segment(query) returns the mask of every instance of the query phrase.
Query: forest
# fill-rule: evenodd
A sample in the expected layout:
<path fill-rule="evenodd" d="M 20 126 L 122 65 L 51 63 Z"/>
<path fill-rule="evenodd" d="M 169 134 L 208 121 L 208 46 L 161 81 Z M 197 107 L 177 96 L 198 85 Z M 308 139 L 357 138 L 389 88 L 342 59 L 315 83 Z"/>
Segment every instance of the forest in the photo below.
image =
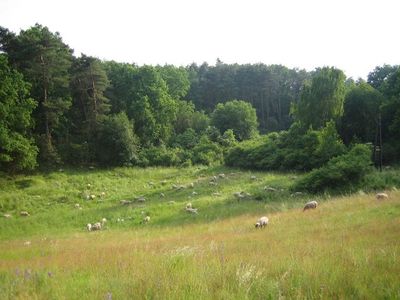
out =
<path fill-rule="evenodd" d="M 263 170 L 309 170 L 320 167 L 335 157 L 347 154 L 355 145 L 362 144 L 369 149 L 375 164 L 396 164 L 400 158 L 400 67 L 389 65 L 378 66 L 369 73 L 368 80 L 348 78 L 338 68 L 323 66 L 312 71 L 291 69 L 281 65 L 249 64 L 226 64 L 218 59 L 214 67 L 206 63 L 178 67 L 173 65 L 155 66 L 105 61 L 83 54 L 77 57 L 59 34 L 42 25 L 37 24 L 31 28 L 15 33 L 0 27 L 0 170 L 7 173 L 25 172 L 35 169 L 55 169 L 64 166 L 179 166 L 223 164 Z"/>

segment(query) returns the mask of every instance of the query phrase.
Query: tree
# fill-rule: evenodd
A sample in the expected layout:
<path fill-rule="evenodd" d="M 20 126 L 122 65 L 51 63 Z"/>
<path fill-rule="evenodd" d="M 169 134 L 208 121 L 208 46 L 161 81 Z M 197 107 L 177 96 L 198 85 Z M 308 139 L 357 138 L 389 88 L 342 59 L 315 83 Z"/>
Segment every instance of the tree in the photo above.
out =
<path fill-rule="evenodd" d="M 8 54 L 11 65 L 23 74 L 25 79 L 32 84 L 31 94 L 38 104 L 34 112 L 34 116 L 36 123 L 35 131 L 40 147 L 40 159 L 44 164 L 58 162 L 59 158 L 53 140 L 61 119 L 72 103 L 69 92 L 69 69 L 71 65 L 72 55 L 72 50 L 63 42 L 59 33 L 53 33 L 46 27 L 37 24 L 26 31 L 22 30 L 17 36 L 5 30 L 1 30 L 1 48 Z"/>
<path fill-rule="evenodd" d="M 229 129 L 232 129 L 236 138 L 241 141 L 251 138 L 257 131 L 257 125 L 258 127 L 256 112 L 254 108 L 250 104 L 245 102 L 241 100 L 234 100 L 224 103 L 226 104 L 219 103 L 213 113 L 211 119 L 212 125 L 219 129 L 220 132 L 224 132 Z"/>
<path fill-rule="evenodd" d="M 186 69 L 182 67 L 176 67 L 172 65 L 167 65 L 160 67 L 158 65 L 157 70 L 160 74 L 162 78 L 166 83 L 168 88 L 169 95 L 175 100 L 182 99 L 187 93 L 190 87 L 190 83 Z"/>
<path fill-rule="evenodd" d="M 304 85 L 300 96 L 300 100 L 295 107 L 294 112 L 295 118 L 300 121 L 305 128 L 311 126 L 316 129 L 323 127 L 328 121 L 338 119 L 343 113 L 343 106 L 345 94 L 345 75 L 341 70 L 331 67 L 324 67 L 316 70 L 312 78 L 311 82 Z"/>
<path fill-rule="evenodd" d="M 344 113 L 341 122 L 341 134 L 345 143 L 347 144 L 351 142 L 353 138 L 355 138 L 362 142 L 374 142 L 379 114 L 380 112 L 379 108 L 383 102 L 383 95 L 366 82 L 360 82 L 351 89 L 346 95 L 344 103 Z"/>
<path fill-rule="evenodd" d="M 30 131 L 33 127 L 33 121 L 31 117 L 31 113 L 36 106 L 36 102 L 31 98 L 29 98 L 29 91 L 30 85 L 24 81 L 22 75 L 8 66 L 8 61 L 5 54 L 0 54 L 0 147 L 0 170 L 12 172 L 23 170 L 32 170 L 36 165 L 36 158 L 38 150 L 30 136 Z"/>
<path fill-rule="evenodd" d="M 97 143 L 98 147 L 96 152 L 98 161 L 104 165 L 109 165 L 118 166 L 130 164 L 137 158 L 138 144 L 138 140 L 134 133 L 133 127 L 126 114 L 122 112 L 118 114 L 109 116 L 103 120 L 99 134 Z"/>

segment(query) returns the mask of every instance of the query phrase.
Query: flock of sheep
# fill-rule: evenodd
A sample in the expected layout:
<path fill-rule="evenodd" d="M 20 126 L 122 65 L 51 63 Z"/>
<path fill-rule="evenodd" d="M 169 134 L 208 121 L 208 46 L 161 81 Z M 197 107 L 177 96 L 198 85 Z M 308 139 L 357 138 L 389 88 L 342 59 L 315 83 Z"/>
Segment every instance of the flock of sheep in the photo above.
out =
<path fill-rule="evenodd" d="M 93 224 L 87 224 L 87 231 L 94 231 L 103 229 L 105 224 L 107 220 L 104 217 L 101 222 L 97 222 Z M 263 228 L 267 226 L 269 222 L 269 218 L 266 216 L 262 216 L 257 220 L 255 224 L 255 228 Z M 128 205 L 133 203 L 134 201 L 139 202 L 145 202 L 146 200 L 144 196 L 140 196 L 132 200 L 122 200 L 119 202 L 123 205 Z M 303 212 L 312 209 L 316 209 L 318 205 L 318 202 L 313 200 L 306 203 L 303 208 Z M 194 188 L 194 184 L 193 182 L 186 185 L 179 185 L 173 184 L 171 189 L 179 190 L 189 188 Z M 222 173 L 217 176 L 212 176 L 209 182 L 210 185 L 217 185 L 217 181 L 220 179 L 225 178 L 225 174 Z M 238 200 L 246 198 L 251 196 L 250 194 L 242 191 L 240 192 L 236 192 L 233 194 Z M 194 214 L 198 214 L 198 209 L 193 207 L 191 203 L 187 203 L 185 209 L 186 212 Z M 385 193 L 376 193 L 376 199 L 379 200 L 387 199 L 388 195 Z M 273 192 L 279 191 L 277 189 L 270 187 L 264 187 L 264 191 Z M 142 220 L 143 224 L 150 222 L 150 216 L 146 215 Z M 291 194 L 292 197 L 302 195 L 301 191 Z M 257 177 L 253 175 L 250 179 L 253 180 L 257 180 Z M 149 186 L 154 186 L 154 182 L 149 182 Z M 175 204 L 175 201 L 169 201 L 168 204 Z M 160 197 L 165 197 L 165 193 L 161 193 Z M 164 180 L 161 185 L 168 183 Z M 197 193 L 193 191 L 193 195 L 197 195 Z M 119 217 L 117 221 L 120 221 Z"/>

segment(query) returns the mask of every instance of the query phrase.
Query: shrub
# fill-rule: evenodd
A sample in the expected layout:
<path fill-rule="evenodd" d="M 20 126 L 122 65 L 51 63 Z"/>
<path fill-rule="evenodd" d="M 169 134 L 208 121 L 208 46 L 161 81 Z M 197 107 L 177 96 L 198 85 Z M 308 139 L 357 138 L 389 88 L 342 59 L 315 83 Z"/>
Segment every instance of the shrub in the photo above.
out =
<path fill-rule="evenodd" d="M 313 170 L 294 185 L 293 190 L 303 190 L 315 193 L 317 192 L 321 192 L 327 189 L 333 189 L 346 186 L 353 184 L 357 184 L 371 169 L 371 150 L 367 145 L 357 144 L 347 153 L 330 159 L 327 164 L 320 168 Z"/>
<path fill-rule="evenodd" d="M 133 131 L 133 126 L 125 113 L 118 113 L 120 114 L 113 115 L 105 119 L 102 124 L 98 135 L 96 156 L 99 162 L 104 165 L 122 165 L 129 164 L 136 159 L 138 140 Z"/>
<path fill-rule="evenodd" d="M 211 165 L 221 163 L 223 160 L 223 153 L 222 149 L 218 144 L 211 141 L 207 136 L 203 136 L 193 150 L 193 156 L 192 160 L 194 164 Z"/>
<path fill-rule="evenodd" d="M 178 166 L 185 161 L 189 159 L 185 157 L 184 150 L 179 148 L 168 148 L 164 146 L 154 147 L 156 146 L 150 146 L 152 147 L 142 149 L 136 162 L 140 166 L 144 167 L 151 166 Z"/>

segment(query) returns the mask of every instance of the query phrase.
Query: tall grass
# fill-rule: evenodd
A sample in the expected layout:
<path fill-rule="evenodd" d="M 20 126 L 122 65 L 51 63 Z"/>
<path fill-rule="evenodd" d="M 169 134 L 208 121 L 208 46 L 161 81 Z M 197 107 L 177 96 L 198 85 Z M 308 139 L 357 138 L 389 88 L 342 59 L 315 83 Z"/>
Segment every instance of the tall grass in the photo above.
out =
<path fill-rule="evenodd" d="M 184 169 L 168 169 L 164 168 L 136 169 L 123 168 L 97 171 L 68 171 L 0 179 L 0 203 L 2 213 L 11 213 L 11 218 L 0 218 L 0 299 L 266 299 L 289 298 L 312 299 L 393 299 L 400 298 L 400 191 L 388 191 L 390 200 L 377 202 L 373 194 L 359 193 L 351 196 L 333 197 L 323 195 L 316 198 L 320 204 L 317 210 L 302 212 L 301 208 L 305 201 L 317 197 L 312 195 L 290 196 L 289 187 L 302 175 L 271 173 L 253 173 L 221 168 L 193 168 Z M 95 232 L 85 232 L 85 225 L 103 217 L 108 219 L 106 230 Z M 266 214 L 270 219 L 269 226 L 261 231 L 254 228 L 255 219 Z M 119 204 L 120 199 L 131 199 L 142 194 L 148 201 L 127 206 Z M 190 215 L 183 210 L 188 201 L 200 210 L 198 215 Z M 251 197 L 238 201 L 232 194 L 238 190 L 250 193 Z M 211 177 L 223 172 L 226 178 L 219 178 L 216 186 L 209 183 Z M 185 185 L 194 182 L 194 188 L 172 189 L 172 184 Z M 32 216 L 23 218 L 18 215 L 20 210 L 28 210 Z M 143 215 L 151 215 L 150 223 L 142 224 Z M 265 186 L 277 188 L 275 192 L 263 191 Z M 86 200 L 86 195 L 97 194 L 95 200 Z M 75 209 L 75 203 L 79 203 L 84 209 Z M 124 218 L 125 222 L 117 222 L 117 218 Z M 107 195 L 98 197 L 103 190 Z"/>

